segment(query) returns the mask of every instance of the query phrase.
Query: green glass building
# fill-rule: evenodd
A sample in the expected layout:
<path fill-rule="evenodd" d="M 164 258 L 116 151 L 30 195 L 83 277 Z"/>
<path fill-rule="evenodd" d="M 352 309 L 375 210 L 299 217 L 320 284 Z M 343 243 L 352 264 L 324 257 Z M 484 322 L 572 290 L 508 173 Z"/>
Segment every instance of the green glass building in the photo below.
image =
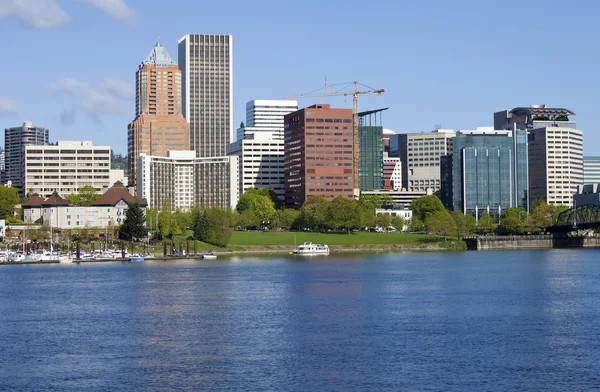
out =
<path fill-rule="evenodd" d="M 367 191 L 383 189 L 383 137 L 382 112 L 389 108 L 382 109 L 371 110 L 358 113 L 359 123 L 358 131 L 359 151 L 359 158 L 358 183 L 360 191 Z"/>
<path fill-rule="evenodd" d="M 464 213 L 479 216 L 485 211 L 493 215 L 500 215 L 506 208 L 515 207 L 522 207 L 528 210 L 528 188 L 527 137 L 526 131 L 517 131 L 515 138 L 512 131 L 493 131 L 481 133 L 458 133 L 454 139 L 453 154 L 442 157 L 440 162 L 441 176 L 441 198 L 446 207 L 452 210 L 458 210 Z"/>

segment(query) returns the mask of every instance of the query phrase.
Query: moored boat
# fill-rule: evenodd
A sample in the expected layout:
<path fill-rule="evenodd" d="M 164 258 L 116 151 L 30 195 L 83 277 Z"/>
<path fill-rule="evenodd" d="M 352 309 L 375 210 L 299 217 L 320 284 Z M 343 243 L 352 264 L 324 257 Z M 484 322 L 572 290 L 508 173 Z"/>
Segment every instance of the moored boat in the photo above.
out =
<path fill-rule="evenodd" d="M 131 262 L 140 262 L 144 261 L 144 257 L 139 255 L 133 254 L 135 255 L 131 255 L 128 260 Z"/>
<path fill-rule="evenodd" d="M 322 244 L 305 243 L 302 245 L 298 246 L 293 252 L 293 254 L 298 255 L 310 256 L 319 255 L 328 255 L 330 251 L 328 245 Z"/>
<path fill-rule="evenodd" d="M 211 252 L 206 252 L 208 253 L 204 253 L 202 256 L 203 259 L 216 259 L 217 257 L 216 255 Z"/>

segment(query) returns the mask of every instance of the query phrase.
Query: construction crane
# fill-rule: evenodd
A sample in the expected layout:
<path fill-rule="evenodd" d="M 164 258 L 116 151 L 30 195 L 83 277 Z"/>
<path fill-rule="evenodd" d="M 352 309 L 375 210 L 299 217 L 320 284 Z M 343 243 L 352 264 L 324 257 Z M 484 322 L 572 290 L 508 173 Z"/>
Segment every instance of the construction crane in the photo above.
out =
<path fill-rule="evenodd" d="M 284 99 L 290 99 L 309 98 L 335 96 L 353 96 L 353 170 L 354 174 L 353 179 L 354 190 L 359 188 L 358 172 L 359 170 L 359 135 L 358 128 L 359 124 L 358 113 L 358 95 L 367 94 L 376 94 L 379 96 L 386 90 L 382 89 L 376 89 L 362 84 L 356 81 L 350 83 L 336 84 L 328 86 L 326 84 L 324 88 L 309 93 L 296 95 L 285 96 Z M 365 90 L 359 90 L 359 86 L 365 88 Z M 328 89 L 330 91 L 322 91 Z"/>

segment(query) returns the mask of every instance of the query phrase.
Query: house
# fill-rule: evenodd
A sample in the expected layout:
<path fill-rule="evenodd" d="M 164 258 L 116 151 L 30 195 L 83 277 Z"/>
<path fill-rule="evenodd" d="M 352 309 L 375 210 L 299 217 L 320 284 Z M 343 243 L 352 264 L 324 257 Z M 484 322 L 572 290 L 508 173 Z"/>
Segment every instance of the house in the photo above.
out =
<path fill-rule="evenodd" d="M 71 206 L 68 200 L 63 199 L 56 191 L 47 199 L 43 201 L 31 198 L 23 204 L 25 223 L 33 223 L 42 217 L 44 225 L 60 229 L 78 229 L 95 227 L 99 228 L 120 226 L 124 221 L 129 203 L 137 203 L 144 211 L 147 206 L 146 200 L 131 194 L 129 190 L 118 180 L 114 185 L 103 194 L 90 206 Z"/>

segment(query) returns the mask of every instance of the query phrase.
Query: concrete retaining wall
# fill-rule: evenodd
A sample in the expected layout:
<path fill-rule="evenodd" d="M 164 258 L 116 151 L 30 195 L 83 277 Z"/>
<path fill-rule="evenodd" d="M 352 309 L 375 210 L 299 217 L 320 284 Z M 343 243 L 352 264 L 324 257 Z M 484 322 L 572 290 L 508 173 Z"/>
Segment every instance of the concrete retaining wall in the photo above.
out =
<path fill-rule="evenodd" d="M 495 236 L 471 237 L 463 238 L 467 245 L 468 250 L 498 250 L 521 249 L 542 249 L 565 248 L 600 248 L 600 237 L 596 236 L 592 237 L 570 237 L 562 235 L 538 235 L 524 236 Z"/>

